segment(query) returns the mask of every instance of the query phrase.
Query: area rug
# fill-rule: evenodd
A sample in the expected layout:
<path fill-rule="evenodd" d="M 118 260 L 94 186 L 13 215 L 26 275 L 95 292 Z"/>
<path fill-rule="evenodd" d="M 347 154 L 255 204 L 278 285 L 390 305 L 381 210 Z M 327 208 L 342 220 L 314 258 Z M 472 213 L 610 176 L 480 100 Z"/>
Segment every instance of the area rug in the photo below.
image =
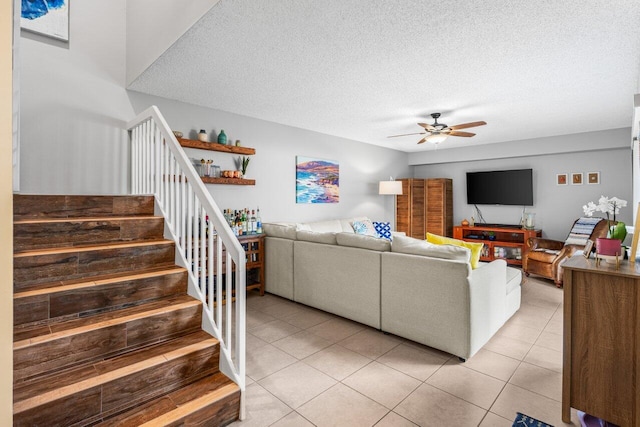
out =
<path fill-rule="evenodd" d="M 524 414 L 518 412 L 516 417 L 513 423 L 512 427 L 553 427 L 553 426 Z"/>

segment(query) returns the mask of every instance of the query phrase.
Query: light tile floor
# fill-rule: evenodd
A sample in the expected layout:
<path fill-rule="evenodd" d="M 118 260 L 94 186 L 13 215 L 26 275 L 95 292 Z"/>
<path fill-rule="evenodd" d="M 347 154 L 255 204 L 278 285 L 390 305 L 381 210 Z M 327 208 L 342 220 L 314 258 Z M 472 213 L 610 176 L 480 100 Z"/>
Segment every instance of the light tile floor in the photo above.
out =
<path fill-rule="evenodd" d="M 510 427 L 517 411 L 557 426 L 566 425 L 561 420 L 562 324 L 562 291 L 548 281 L 527 277 L 522 285 L 522 307 L 481 350 L 465 363 L 448 354 L 297 303 L 268 294 L 263 297 L 251 292 L 247 300 L 247 366 L 246 419 L 233 426 L 455 426 Z M 573 425 L 580 425 L 573 411 Z"/>

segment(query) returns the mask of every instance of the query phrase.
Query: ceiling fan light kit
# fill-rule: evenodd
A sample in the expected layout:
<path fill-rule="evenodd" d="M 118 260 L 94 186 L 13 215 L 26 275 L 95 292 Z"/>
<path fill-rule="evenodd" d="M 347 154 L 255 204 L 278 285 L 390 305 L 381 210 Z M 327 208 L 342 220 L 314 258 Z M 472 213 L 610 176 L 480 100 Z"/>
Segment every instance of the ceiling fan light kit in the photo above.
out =
<path fill-rule="evenodd" d="M 438 132 L 436 132 L 426 137 L 426 141 L 432 143 L 436 145 L 446 140 L 448 135 Z"/>
<path fill-rule="evenodd" d="M 426 141 L 437 145 L 446 140 L 448 136 L 467 137 L 472 137 L 476 134 L 469 132 L 461 132 L 458 130 L 485 125 L 487 123 L 483 121 L 472 122 L 458 125 L 450 126 L 443 123 L 438 123 L 438 118 L 442 115 L 439 113 L 432 113 L 431 116 L 434 120 L 434 124 L 418 123 L 418 125 L 424 128 L 425 132 L 389 136 L 389 138 L 402 136 L 415 135 L 427 135 L 417 142 L 421 144 Z"/>

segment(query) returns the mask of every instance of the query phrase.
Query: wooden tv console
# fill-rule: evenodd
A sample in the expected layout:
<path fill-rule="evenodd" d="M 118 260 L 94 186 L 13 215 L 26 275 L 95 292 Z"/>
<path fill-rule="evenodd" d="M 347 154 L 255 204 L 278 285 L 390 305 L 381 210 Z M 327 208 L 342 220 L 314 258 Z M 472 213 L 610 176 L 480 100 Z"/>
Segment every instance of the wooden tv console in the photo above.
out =
<path fill-rule="evenodd" d="M 475 226 L 454 226 L 453 237 L 457 239 L 472 242 L 479 242 L 484 243 L 480 261 L 492 261 L 496 259 L 505 259 L 508 264 L 521 266 L 523 257 L 528 249 L 526 242 L 531 237 L 541 237 L 542 233 L 541 230 L 531 230 L 513 226 L 491 225 L 479 224 Z"/>

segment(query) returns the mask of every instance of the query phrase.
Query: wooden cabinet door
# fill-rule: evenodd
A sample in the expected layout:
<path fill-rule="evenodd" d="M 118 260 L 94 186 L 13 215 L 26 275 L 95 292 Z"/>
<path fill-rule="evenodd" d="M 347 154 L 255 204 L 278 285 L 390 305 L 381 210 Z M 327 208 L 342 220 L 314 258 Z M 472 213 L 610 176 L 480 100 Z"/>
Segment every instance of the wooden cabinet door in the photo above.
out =
<path fill-rule="evenodd" d="M 436 179 L 426 179 L 426 231 L 438 235 L 451 237 L 453 234 L 453 211 L 452 188 L 452 179 L 438 178 Z"/>
<path fill-rule="evenodd" d="M 426 198 L 426 188 L 424 179 L 401 179 L 403 188 L 403 194 L 397 196 L 396 205 L 396 227 L 397 231 L 405 232 L 408 236 L 425 240 L 426 231 L 425 226 L 426 210 L 425 206 Z"/>
<path fill-rule="evenodd" d="M 426 189 L 425 180 L 421 179 L 413 179 L 411 186 L 411 219 L 410 236 L 416 238 L 424 240 L 426 237 Z"/>

